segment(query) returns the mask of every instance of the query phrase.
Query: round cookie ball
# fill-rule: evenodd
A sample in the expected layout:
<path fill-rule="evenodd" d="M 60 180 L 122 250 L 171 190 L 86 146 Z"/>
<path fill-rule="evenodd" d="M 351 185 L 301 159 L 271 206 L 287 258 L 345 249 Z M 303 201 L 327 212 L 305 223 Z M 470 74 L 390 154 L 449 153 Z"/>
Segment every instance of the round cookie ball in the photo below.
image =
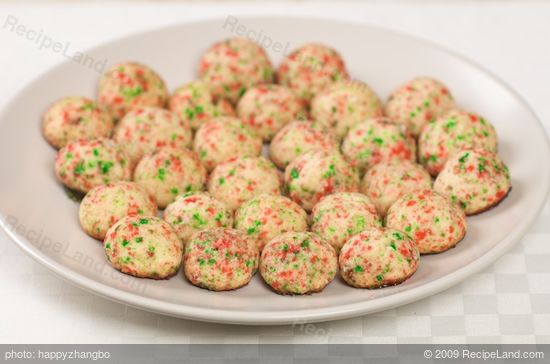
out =
<path fill-rule="evenodd" d="M 472 215 L 483 212 L 495 206 L 507 196 L 511 188 L 511 182 L 508 168 L 496 153 L 482 149 L 464 149 L 450 156 L 443 169 L 434 182 L 434 190 L 449 197 L 453 201 L 459 203 L 467 215 Z"/>
<path fill-rule="evenodd" d="M 419 165 L 407 160 L 396 159 L 382 162 L 376 164 L 367 170 L 362 180 L 361 187 L 361 192 L 368 196 L 373 202 L 378 212 L 381 216 L 385 216 L 388 209 L 402 195 L 410 193 L 416 190 L 424 189 L 428 189 L 432 187 L 432 181 L 428 172 Z"/>
<path fill-rule="evenodd" d="M 130 110 L 119 122 L 115 128 L 113 138 L 124 150 L 129 157 L 133 166 L 145 155 L 152 152 L 157 148 L 166 146 L 170 146 L 176 148 L 186 148 L 191 146 L 192 142 L 192 133 L 188 123 L 183 121 L 174 113 L 168 110 L 156 107 L 137 107 Z"/>
<path fill-rule="evenodd" d="M 164 208 L 169 204 L 174 201 L 177 196 L 185 192 L 195 191 L 199 191 L 203 189 L 206 178 L 206 171 L 196 155 L 187 149 L 173 148 L 167 146 L 162 148 L 157 149 L 153 152 L 144 156 L 137 165 L 134 174 L 134 181 L 143 186 L 154 199 L 160 208 Z"/>
<path fill-rule="evenodd" d="M 194 151 L 198 154 L 201 161 L 209 171 L 213 170 L 217 165 L 230 159 L 240 157 L 259 156 L 262 149 L 262 139 L 253 132 L 238 119 L 230 117 L 220 117 L 207 122 L 200 127 L 195 136 L 194 145 Z"/>
<path fill-rule="evenodd" d="M 236 37 L 216 43 L 209 48 L 201 58 L 199 72 L 200 78 L 210 86 L 212 93 L 216 99 L 225 98 L 234 103 L 250 88 L 259 84 L 273 82 L 274 70 L 271 63 L 262 47 L 256 43 L 248 39 L 240 37 Z"/>
<path fill-rule="evenodd" d="M 338 151 L 339 147 L 334 136 L 331 132 L 326 132 L 318 128 L 309 121 L 293 121 L 281 129 L 272 140 L 269 147 L 269 154 L 270 158 L 279 168 L 283 169 L 297 157 L 311 150 L 327 150 Z"/>
<path fill-rule="evenodd" d="M 355 168 L 350 165 L 343 157 L 340 153 L 321 150 L 313 150 L 298 157 L 286 167 L 285 172 L 284 179 L 287 191 L 290 198 L 300 205 L 307 211 L 311 211 L 312 207 L 324 196 L 338 192 L 357 192 L 359 184 L 359 176 Z"/>
<path fill-rule="evenodd" d="M 266 84 L 249 89 L 239 101 L 237 105 L 237 114 L 240 119 L 265 141 L 269 141 L 282 127 L 296 119 L 304 119 L 306 115 L 306 110 L 302 101 L 295 95 L 293 91 L 284 86 L 270 84 Z"/>
<path fill-rule="evenodd" d="M 184 244 L 189 240 L 194 233 L 207 229 L 220 227 L 229 228 L 233 226 L 233 217 L 231 211 L 226 207 L 224 203 L 212 197 L 207 192 L 191 192 L 178 196 L 175 201 L 169 204 L 164 211 L 164 220 L 170 223 Z"/>
<path fill-rule="evenodd" d="M 345 137 L 350 128 L 367 119 L 383 116 L 382 104 L 379 98 L 371 88 L 367 84 L 357 81 L 345 80 L 329 86 L 324 90 L 317 94 L 311 103 L 311 117 L 326 128 L 334 130 L 337 138 L 341 139 Z"/>
<path fill-rule="evenodd" d="M 410 131 L 414 136 L 418 136 L 426 123 L 438 117 L 446 111 L 455 107 L 453 98 L 447 87 L 437 80 L 427 77 L 417 77 L 401 86 L 391 94 L 385 106 L 385 113 L 390 119 L 407 126 Z"/>
<path fill-rule="evenodd" d="M 128 216 L 121 219 L 110 228 L 105 236 L 104 248 L 107 259 L 113 267 L 123 273 L 142 278 L 161 279 L 166 279 L 175 275 L 181 266 L 183 251 L 183 244 L 169 224 L 157 217 Z"/>
<path fill-rule="evenodd" d="M 98 88 L 98 100 L 100 104 L 105 106 L 115 120 L 120 120 L 131 108 L 139 106 L 149 106 L 164 107 L 168 98 L 168 92 L 164 82 L 160 76 L 150 68 L 142 64 L 134 62 L 117 63 L 105 73 L 100 80 Z"/>
<path fill-rule="evenodd" d="M 55 172 L 58 179 L 66 186 L 71 189 L 85 193 L 97 186 L 113 182 L 131 180 L 131 167 L 127 157 L 116 143 L 109 139 L 95 139 L 93 140 L 82 140 L 71 142 L 57 152 L 55 160 Z"/>
<path fill-rule="evenodd" d="M 237 289 L 248 284 L 257 269 L 259 260 L 259 252 L 254 241 L 235 229 L 214 228 L 201 231 L 192 236 L 185 248 L 184 261 L 184 272 L 186 277 L 193 285 L 213 291 L 224 291 Z"/>
<path fill-rule="evenodd" d="M 212 196 L 224 202 L 230 210 L 234 211 L 243 203 L 263 193 L 280 194 L 281 184 L 281 179 L 278 171 L 274 165 L 268 160 L 262 157 L 245 157 L 233 159 L 219 165 L 212 171 L 208 181 L 208 190 Z"/>
<path fill-rule="evenodd" d="M 341 80 L 349 77 L 343 60 L 337 51 L 329 47 L 318 44 L 307 44 L 295 50 L 284 59 L 280 65 L 277 72 L 277 79 L 279 84 L 286 86 L 293 90 L 298 96 L 306 102 L 309 102 L 315 95 L 323 90 L 330 85 Z"/>
<path fill-rule="evenodd" d="M 263 194 L 257 196 L 242 204 L 236 212 L 235 219 L 235 228 L 242 231 L 257 241 L 260 251 L 267 242 L 277 236 L 283 233 L 292 231 L 297 232 L 305 231 L 308 229 L 307 214 L 300 206 L 285 196 L 268 194 Z"/>
<path fill-rule="evenodd" d="M 414 138 L 410 136 L 402 125 L 394 123 L 386 118 L 372 118 L 364 121 L 358 124 L 349 131 L 342 144 L 342 152 L 347 159 L 362 172 L 379 162 L 394 159 L 403 159 L 411 161 L 415 161 L 416 155 L 416 146 Z"/>
<path fill-rule="evenodd" d="M 80 225 L 87 234 L 99 240 L 103 240 L 109 228 L 122 218 L 126 216 L 136 215 L 145 216 L 154 216 L 158 213 L 156 204 L 152 198 L 142 187 L 134 182 L 122 182 L 110 183 L 96 187 L 88 192 L 81 202 L 79 210 L 79 217 Z"/>
<path fill-rule="evenodd" d="M 416 191 L 401 197 L 389 208 L 386 218 L 386 226 L 403 231 L 414 240 L 421 254 L 440 253 L 453 247 L 462 240 L 466 232 L 466 221 L 464 212 L 447 198 L 430 189 Z"/>
<path fill-rule="evenodd" d="M 321 291 L 334 279 L 337 269 L 337 255 L 333 248 L 316 234 L 308 232 L 289 232 L 278 236 L 267 243 L 262 252 L 260 263 L 260 273 L 265 282 L 277 293 L 285 295 L 296 295 L 316 293 Z"/>
<path fill-rule="evenodd" d="M 412 276 L 418 268 L 419 260 L 419 251 L 414 241 L 401 231 L 389 228 L 372 228 L 355 235 L 347 241 L 341 250 L 339 257 L 339 267 L 341 276 L 347 284 L 353 287 L 372 289 L 400 284 Z"/>
<path fill-rule="evenodd" d="M 341 192 L 323 197 L 312 209 L 312 224 L 311 231 L 318 234 L 338 252 L 347 240 L 352 236 L 364 230 L 374 227 L 381 227 L 382 223 L 374 205 L 367 196 L 359 193 Z"/>
<path fill-rule="evenodd" d="M 189 124 L 192 130 L 196 130 L 204 123 L 214 118 L 221 116 L 235 116 L 235 111 L 230 103 L 225 99 L 221 99 L 216 102 L 207 84 L 199 80 L 186 84 L 176 89 L 169 99 L 169 108 L 179 116 L 183 120 Z"/>
<path fill-rule="evenodd" d="M 462 149 L 471 148 L 483 148 L 496 153 L 497 147 L 497 136 L 494 127 L 486 120 L 482 117 L 474 113 L 455 109 L 446 112 L 441 116 L 425 125 L 420 136 L 418 141 L 419 157 L 420 161 L 431 175 L 435 176 L 440 172 L 449 156 Z"/>
<path fill-rule="evenodd" d="M 92 100 L 86 97 L 72 96 L 60 99 L 50 106 L 44 114 L 42 126 L 44 135 L 46 139 L 51 145 L 57 149 L 64 147 L 67 143 L 79 140 L 88 140 L 102 138 L 110 138 L 114 124 L 110 114 L 103 108 L 99 106 Z"/>

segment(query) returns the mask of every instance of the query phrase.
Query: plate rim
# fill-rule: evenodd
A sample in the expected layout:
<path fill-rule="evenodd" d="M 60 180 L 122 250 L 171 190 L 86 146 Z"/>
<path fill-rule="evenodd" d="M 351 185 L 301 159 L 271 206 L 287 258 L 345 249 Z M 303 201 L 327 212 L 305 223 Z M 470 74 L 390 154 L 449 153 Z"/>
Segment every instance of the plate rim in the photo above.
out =
<path fill-rule="evenodd" d="M 458 283 L 492 263 L 507 251 L 527 233 L 544 207 L 550 192 L 550 166 L 543 170 L 543 187 L 536 208 L 531 209 L 511 232 L 495 246 L 472 262 L 453 272 L 413 289 L 366 301 L 323 308 L 291 310 L 274 312 L 225 310 L 190 306 L 168 302 L 125 291 L 91 279 L 51 259 L 24 237 L 20 236 L 6 224 L 7 219 L 4 213 L 0 210 L 0 225 L 9 237 L 28 255 L 66 281 L 84 290 L 111 300 L 150 312 L 197 321 L 229 324 L 250 325 L 282 325 L 337 320 L 365 315 L 393 308 L 413 302 L 438 293 Z M 289 16 L 277 15 L 238 15 L 244 21 L 265 21 L 289 20 L 314 21 L 351 24 L 368 28 L 387 33 L 416 42 L 450 55 L 471 66 L 489 77 L 514 97 L 536 121 L 534 125 L 542 132 L 546 152 L 544 156 L 545 160 L 550 161 L 550 139 L 540 119 L 527 101 L 507 83 L 491 71 L 474 61 L 448 48 L 428 39 L 356 20 L 346 20 L 342 18 L 293 15 Z M 205 22 L 216 23 L 224 20 L 222 16 L 217 16 L 191 20 L 149 29 L 117 37 L 88 49 L 93 51 L 98 48 L 108 46 L 126 39 Z M 45 70 L 41 74 L 25 85 L 6 102 L 0 115 L 0 121 L 5 119 L 4 115 L 18 99 L 49 73 L 66 65 L 71 60 L 67 60 Z"/>

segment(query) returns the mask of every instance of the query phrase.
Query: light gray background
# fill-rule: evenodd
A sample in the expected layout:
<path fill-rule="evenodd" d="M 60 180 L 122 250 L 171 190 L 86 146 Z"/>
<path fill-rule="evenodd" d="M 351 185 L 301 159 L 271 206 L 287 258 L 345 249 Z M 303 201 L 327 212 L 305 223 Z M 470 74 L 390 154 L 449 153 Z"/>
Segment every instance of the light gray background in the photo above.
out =
<path fill-rule="evenodd" d="M 483 272 L 476 274 L 458 286 L 419 302 L 373 315 L 321 324 L 268 327 L 243 327 L 201 323 L 171 318 L 141 311 L 97 297 L 66 283 L 27 257 L 0 231 L 0 342 L 9 343 L 89 343 L 396 343 L 550 343 L 550 201 L 545 209 L 529 233 L 516 247 Z M 550 131 L 550 47 L 550 3 L 546 1 L 458 1 L 413 1 L 370 1 L 313 3 L 306 1 L 272 3 L 261 1 L 236 3 L 225 1 L 210 3 L 166 1 L 162 2 L 82 3 L 0 3 L 0 107 L 10 100 L 20 88 L 50 67 L 64 61 L 64 57 L 49 50 L 39 50 L 34 43 L 3 28 L 6 17 L 12 15 L 29 27 L 43 32 L 58 41 L 71 43 L 71 49 L 84 50 L 106 41 L 136 32 L 190 20 L 248 14 L 283 14 L 358 20 L 415 35 L 448 47 L 478 62 L 501 77 L 525 97 Z"/>

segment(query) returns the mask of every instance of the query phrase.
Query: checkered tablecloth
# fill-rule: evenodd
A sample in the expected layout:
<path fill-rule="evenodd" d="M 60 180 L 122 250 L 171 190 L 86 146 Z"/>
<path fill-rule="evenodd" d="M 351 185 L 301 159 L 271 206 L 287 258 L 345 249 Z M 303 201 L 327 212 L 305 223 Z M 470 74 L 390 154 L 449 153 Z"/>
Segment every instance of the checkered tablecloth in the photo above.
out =
<path fill-rule="evenodd" d="M 321 343 L 550 343 L 550 200 L 532 229 L 515 247 L 490 267 L 449 290 L 409 305 L 367 316 L 325 323 L 267 327 L 253 327 L 210 324 L 176 319 L 142 311 L 103 299 L 68 284 L 26 256 L 0 231 L 0 342 L 55 343 Z M 28 5 L 0 5 L 0 14 L 14 14 L 35 26 L 84 49 L 116 37 L 161 25 L 210 16 L 225 16 L 229 14 L 273 14 L 288 13 L 360 20 L 417 35 L 447 46 L 477 61 L 501 76 L 521 93 L 534 108 L 550 132 L 550 107 L 547 100 L 550 81 L 550 50 L 546 45 L 550 35 L 550 4 L 540 1 L 450 1 L 436 2 L 414 0 L 409 2 L 397 1 L 366 1 L 348 6 L 341 4 L 258 4 L 183 5 L 169 2 L 164 5 L 131 4 L 74 6 L 67 9 L 57 3 L 39 7 Z M 3 47 L 0 57 L 0 103 L 4 104 L 18 88 L 52 65 L 63 61 L 58 55 L 42 52 L 0 29 L 0 43 Z M 99 18 L 103 27 L 96 26 Z"/>

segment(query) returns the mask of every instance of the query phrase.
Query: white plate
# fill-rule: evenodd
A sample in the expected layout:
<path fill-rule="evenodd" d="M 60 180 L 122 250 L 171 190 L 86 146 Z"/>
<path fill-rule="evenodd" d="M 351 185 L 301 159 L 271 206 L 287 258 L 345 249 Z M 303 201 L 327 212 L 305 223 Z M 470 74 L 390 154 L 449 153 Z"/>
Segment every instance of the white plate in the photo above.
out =
<path fill-rule="evenodd" d="M 105 263 L 101 244 L 83 234 L 78 223 L 78 204 L 69 199 L 53 173 L 54 150 L 43 140 L 40 129 L 41 115 L 48 105 L 57 98 L 69 95 L 94 96 L 98 73 L 77 62 L 69 61 L 48 72 L 31 84 L 12 101 L 0 118 L 0 208 L 3 225 L 21 248 L 38 261 L 71 282 L 105 297 L 151 311 L 197 320 L 245 324 L 278 324 L 339 319 L 365 314 L 398 306 L 430 295 L 456 284 L 492 262 L 521 238 L 542 208 L 550 183 L 550 147 L 543 128 L 533 113 L 521 98 L 496 78 L 467 60 L 429 43 L 391 32 L 362 25 L 333 21 L 290 18 L 244 18 L 240 21 L 246 28 L 262 34 L 290 49 L 307 42 L 320 42 L 333 46 L 341 52 L 353 77 L 368 82 L 384 99 L 395 86 L 417 75 L 430 75 L 445 81 L 461 106 L 480 113 L 493 122 L 499 135 L 499 153 L 511 170 L 513 189 L 508 198 L 497 207 L 481 215 L 470 218 L 468 235 L 456 248 L 443 254 L 422 257 L 420 268 L 412 278 L 399 286 L 370 291 L 350 288 L 338 278 L 321 293 L 302 297 L 285 297 L 273 294 L 257 275 L 248 286 L 232 292 L 215 293 L 193 287 L 180 274 L 167 281 L 140 280 L 118 273 Z M 171 89 L 194 78 L 200 55 L 212 42 L 235 35 L 223 20 L 191 23 L 136 35 L 116 41 L 86 53 L 96 61 L 107 60 L 109 64 L 124 60 L 137 60 L 151 66 L 163 76 Z M 284 54 L 273 46 L 267 49 L 275 64 L 279 63 Z"/>

